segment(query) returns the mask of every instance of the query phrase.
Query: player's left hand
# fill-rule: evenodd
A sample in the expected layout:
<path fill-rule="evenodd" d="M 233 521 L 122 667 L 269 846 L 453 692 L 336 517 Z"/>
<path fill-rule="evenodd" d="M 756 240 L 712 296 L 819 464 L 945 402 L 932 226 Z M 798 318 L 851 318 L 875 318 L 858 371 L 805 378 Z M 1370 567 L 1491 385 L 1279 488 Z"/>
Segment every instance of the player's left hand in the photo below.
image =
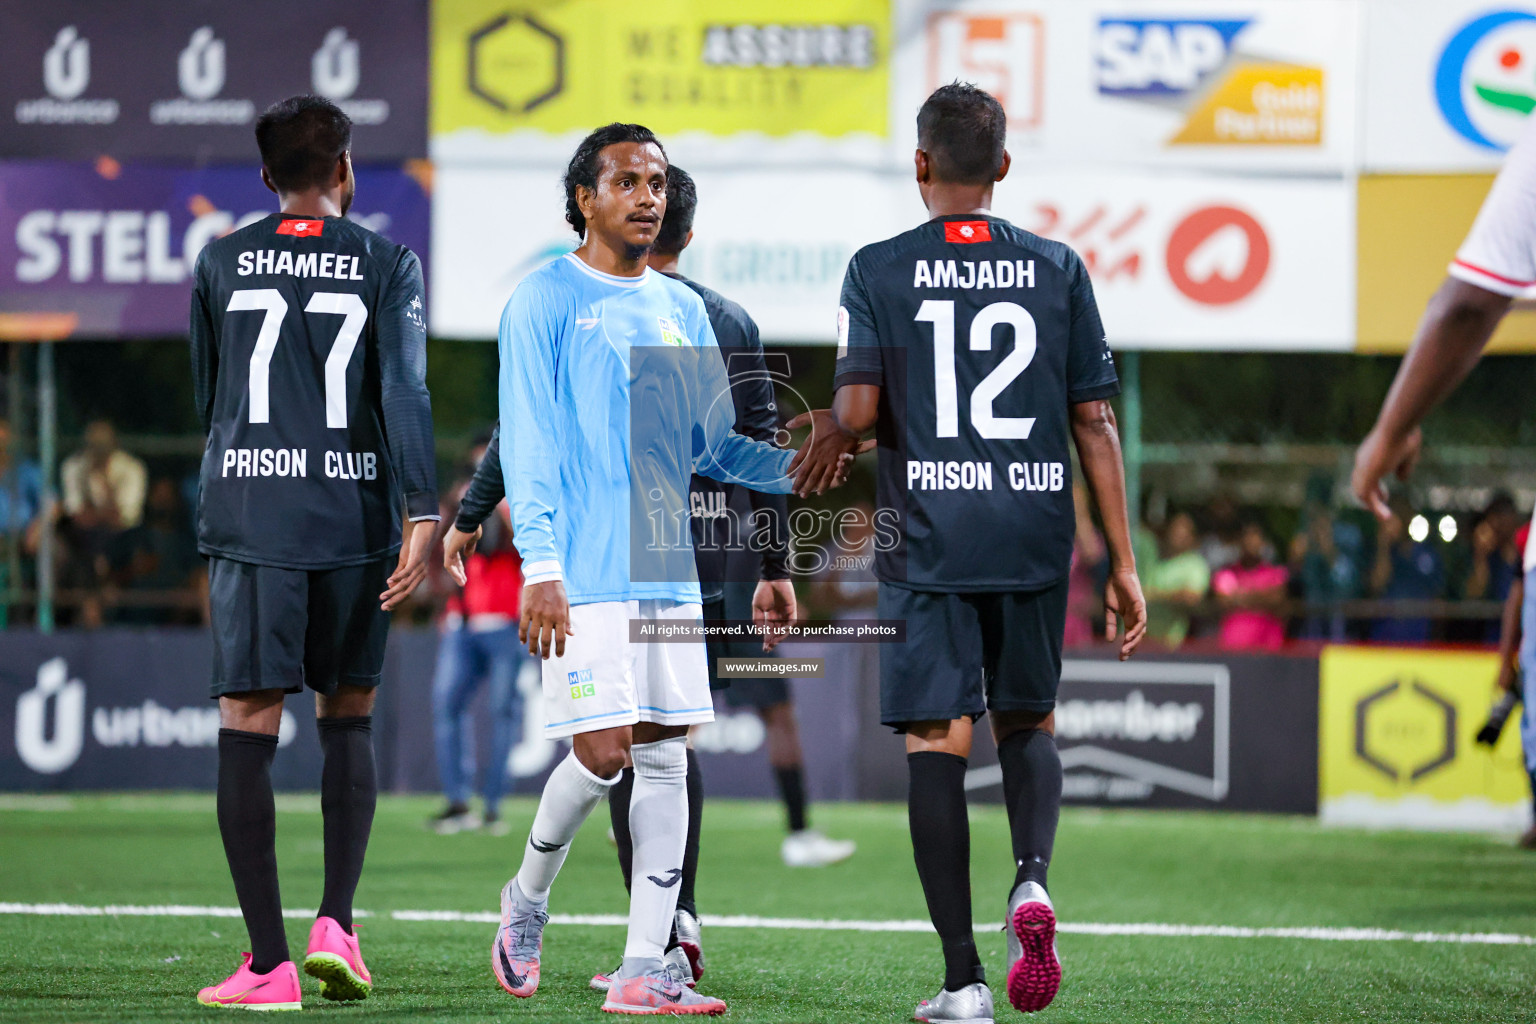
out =
<path fill-rule="evenodd" d="M 1396 438 L 1385 436 L 1378 424 L 1366 437 L 1357 450 L 1351 481 L 1351 489 L 1357 501 L 1385 523 L 1392 517 L 1383 480 L 1390 474 L 1396 475 L 1399 480 L 1407 480 L 1420 457 L 1422 446 L 1422 431 L 1416 427 L 1404 437 Z"/>
<path fill-rule="evenodd" d="M 786 429 L 794 430 L 810 426 L 811 433 L 792 459 L 787 471 L 795 481 L 794 494 L 803 498 L 812 493 L 820 494 L 846 481 L 854 456 L 875 448 L 876 440 L 861 441 L 856 437 L 844 433 L 830 409 L 820 409 L 799 414 L 786 424 Z"/>
<path fill-rule="evenodd" d="M 1105 592 L 1106 620 L 1105 640 L 1111 642 L 1116 640 L 1118 620 L 1123 621 L 1125 627 L 1119 655 L 1121 661 L 1129 659 L 1144 638 L 1147 625 L 1147 606 L 1135 568 L 1111 570 Z"/>
<path fill-rule="evenodd" d="M 429 554 L 439 525 L 438 520 L 422 520 L 413 522 L 408 520 L 402 526 L 402 544 L 396 569 L 387 580 L 387 590 L 380 595 L 381 606 L 384 611 L 391 611 L 403 603 L 427 575 Z"/>
<path fill-rule="evenodd" d="M 791 580 L 761 580 L 755 590 L 752 603 L 754 625 L 763 630 L 763 652 L 771 652 L 785 637 L 797 614 L 797 607 L 795 591 Z"/>

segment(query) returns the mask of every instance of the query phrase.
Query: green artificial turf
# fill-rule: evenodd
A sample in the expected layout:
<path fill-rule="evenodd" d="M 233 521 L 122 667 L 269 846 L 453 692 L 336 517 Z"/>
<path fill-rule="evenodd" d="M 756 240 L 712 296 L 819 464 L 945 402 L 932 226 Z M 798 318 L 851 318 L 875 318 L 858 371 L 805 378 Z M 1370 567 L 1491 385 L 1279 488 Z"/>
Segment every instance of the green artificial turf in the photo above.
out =
<path fill-rule="evenodd" d="M 1536 934 L 1536 858 L 1499 837 L 1328 830 L 1304 819 L 1209 814 L 1069 811 L 1063 817 L 1051 885 L 1062 922 L 1376 928 L 1415 932 Z M 822 870 L 788 870 L 779 862 L 780 810 L 768 804 L 713 800 L 707 807 L 698 891 L 709 967 L 700 989 L 729 1002 L 728 1022 L 901 1022 L 943 979 L 937 939 L 921 933 L 709 927 L 709 914 L 875 921 L 924 918 L 901 806 L 825 805 L 814 808 L 816 826 L 861 843 L 852 861 Z M 1528 945 L 1064 934 L 1059 938 L 1065 979 L 1056 1003 L 1035 1019 L 1043 1022 L 1324 1021 L 1530 1021 L 1536 1004 L 1536 948 Z M 607 1020 L 586 980 L 618 962 L 623 928 L 552 923 L 546 935 L 542 986 L 533 1000 L 517 1000 L 500 990 L 489 969 L 492 924 L 393 920 L 401 910 L 495 911 L 499 887 L 515 869 L 534 804 L 523 798 L 510 804 L 511 836 L 436 836 L 421 826 L 435 805 L 424 798 L 382 799 L 358 902 L 363 949 L 377 986 L 365 1004 L 329 1004 L 306 978 L 305 1014 L 337 1020 L 556 1022 Z M 234 905 L 208 795 L 0 798 L 0 903 Z M 41 916 L 0 913 L 0 1021 L 214 1021 L 235 1012 L 197 1006 L 194 993 L 230 973 L 246 943 L 240 920 L 219 917 Z M 626 906 L 602 807 L 577 840 L 551 899 L 555 914 L 624 914 Z M 312 908 L 319 900 L 322 854 L 318 797 L 280 797 L 278 847 L 286 905 Z M 1012 873 L 1005 819 L 995 806 L 971 810 L 977 925 L 999 922 Z M 1002 933 L 977 935 L 1003 1022 L 1024 1020 L 1005 1003 Z M 289 941 L 300 956 L 309 922 L 291 919 Z"/>

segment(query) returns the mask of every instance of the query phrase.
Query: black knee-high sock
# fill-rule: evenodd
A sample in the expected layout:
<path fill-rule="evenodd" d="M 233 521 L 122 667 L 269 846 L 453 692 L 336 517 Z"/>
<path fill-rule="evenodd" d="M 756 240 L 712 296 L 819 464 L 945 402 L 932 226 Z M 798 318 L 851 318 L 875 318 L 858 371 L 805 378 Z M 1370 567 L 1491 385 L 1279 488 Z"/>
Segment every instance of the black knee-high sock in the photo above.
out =
<path fill-rule="evenodd" d="M 1037 728 L 1014 733 L 1004 739 L 998 748 L 1003 775 L 1004 791 L 1017 870 L 1014 887 L 1029 880 L 1046 887 L 1047 872 L 1059 820 L 1063 783 L 1063 773 L 1059 753 L 1053 736 Z"/>
<path fill-rule="evenodd" d="M 793 832 L 804 830 L 807 826 L 807 803 L 805 793 L 802 766 L 794 766 L 774 769 L 780 793 L 786 807 L 789 830 Z"/>
<path fill-rule="evenodd" d="M 352 931 L 352 902 L 361 873 L 377 800 L 377 780 L 371 732 L 371 716 L 322 718 L 317 721 L 324 758 L 321 788 L 324 838 L 324 890 L 318 914 L 335 919 L 345 930 Z"/>
<path fill-rule="evenodd" d="M 689 817 L 678 900 L 678 906 L 697 916 L 695 897 L 695 883 L 699 858 L 699 845 L 703 803 L 702 777 L 696 752 L 691 747 L 687 752 L 687 773 L 686 782 Z"/>
<path fill-rule="evenodd" d="M 617 847 L 618 857 L 626 892 L 630 891 L 633 856 L 633 842 L 629 824 L 630 804 L 635 778 L 633 767 L 626 767 L 622 771 L 618 782 L 611 787 L 608 794 L 611 823 Z"/>
<path fill-rule="evenodd" d="M 964 785 L 967 759 L 952 754 L 927 751 L 908 753 L 909 783 L 909 822 L 916 865 L 932 921 L 941 940 L 946 967 L 945 988 L 954 991 L 985 978 L 974 940 L 969 869 L 970 841 Z"/>
<path fill-rule="evenodd" d="M 281 908 L 275 849 L 275 806 L 269 770 L 279 741 L 275 735 L 220 728 L 217 794 L 217 819 L 235 889 L 250 938 L 252 956 L 251 969 L 262 975 L 290 959 Z"/>

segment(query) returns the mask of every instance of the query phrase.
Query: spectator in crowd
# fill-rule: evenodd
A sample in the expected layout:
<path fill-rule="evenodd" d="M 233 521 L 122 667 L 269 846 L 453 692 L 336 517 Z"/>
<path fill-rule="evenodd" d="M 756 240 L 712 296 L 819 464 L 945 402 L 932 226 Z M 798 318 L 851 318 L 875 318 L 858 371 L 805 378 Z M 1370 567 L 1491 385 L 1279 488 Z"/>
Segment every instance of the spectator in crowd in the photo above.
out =
<path fill-rule="evenodd" d="M 23 586 L 23 580 L 11 579 L 11 555 L 16 554 L 31 556 L 35 553 L 38 533 L 42 519 L 42 475 L 39 465 L 31 459 L 19 460 L 15 457 L 11 425 L 8 420 L 0 417 L 0 533 L 4 546 L 0 550 L 0 590 L 6 591 Z M 10 622 L 10 602 L 0 602 L 0 628 Z"/>
<path fill-rule="evenodd" d="M 1522 524 L 1522 518 L 1518 513 L 1513 499 L 1508 493 L 1500 493 L 1493 498 L 1482 513 L 1471 534 L 1471 563 L 1462 588 L 1462 596 L 1468 600 L 1505 601 L 1513 584 L 1520 576 L 1523 553 L 1517 545 L 1516 536 Z M 1478 624 L 1477 635 L 1468 639 L 1495 643 L 1499 640 L 1499 625 L 1494 622 Z"/>
<path fill-rule="evenodd" d="M 1234 500 L 1227 494 L 1219 493 L 1208 504 L 1205 511 L 1205 535 L 1201 542 L 1201 553 L 1208 567 L 1214 572 L 1237 561 L 1241 553 L 1241 535 L 1243 531 L 1243 521 Z"/>
<path fill-rule="evenodd" d="M 113 618 L 122 623 L 147 625 L 192 624 L 204 622 L 205 601 L 195 599 L 206 595 L 206 570 L 197 548 L 195 534 L 185 514 L 176 480 L 166 477 L 157 478 L 149 490 L 143 522 L 118 534 L 108 551 L 112 586 L 126 596 L 142 594 L 155 600 L 151 605 L 125 600 Z M 196 600 L 195 608 L 185 600 L 187 595 Z"/>
<path fill-rule="evenodd" d="M 81 529 L 103 531 L 113 534 L 138 525 L 142 518 L 146 496 L 147 474 L 144 462 L 119 448 L 114 426 L 106 419 L 98 419 L 87 425 L 82 450 L 64 460 L 60 469 L 64 511 Z"/>
<path fill-rule="evenodd" d="M 1102 633 L 1104 617 L 1102 590 L 1107 571 L 1107 547 L 1102 535 L 1094 524 L 1086 490 L 1080 482 L 1073 485 L 1076 529 L 1068 587 L 1068 611 L 1065 633 L 1065 646 L 1082 646 L 1090 644 Z"/>
<path fill-rule="evenodd" d="M 1276 650 L 1284 645 L 1285 623 L 1280 613 L 1286 601 L 1289 572 L 1285 567 L 1275 564 L 1267 553 L 1271 547 L 1264 530 L 1257 521 L 1244 522 L 1239 535 L 1239 553 L 1237 561 L 1215 573 L 1211 587 L 1224 614 L 1220 628 L 1220 646 L 1227 649 L 1249 649 Z"/>
<path fill-rule="evenodd" d="M 1337 521 L 1327 507 L 1315 504 L 1302 513 L 1303 527 L 1293 539 L 1290 551 L 1290 568 L 1302 600 L 1310 605 L 1337 604 L 1360 596 L 1362 568 L 1361 533 L 1353 524 Z M 1303 620 L 1300 631 L 1302 638 L 1340 641 L 1347 639 L 1347 623 L 1342 611 L 1312 610 Z"/>
<path fill-rule="evenodd" d="M 1178 512 L 1171 517 L 1165 530 L 1159 558 L 1143 571 L 1144 593 L 1148 603 L 1148 637 L 1172 648 L 1179 647 L 1190 633 L 1192 613 L 1204 599 L 1211 583 L 1210 567 L 1200 549 L 1200 541 L 1194 520 L 1187 512 Z"/>
<path fill-rule="evenodd" d="M 37 461 L 15 458 L 13 433 L 9 420 L 0 417 L 0 534 L 10 543 L 23 543 L 26 535 L 38 520 L 42 509 L 42 473 Z"/>
<path fill-rule="evenodd" d="M 1536 653 L 1525 643 L 1524 622 L 1525 576 L 1516 577 L 1505 599 L 1500 631 L 1494 704 L 1485 723 L 1475 736 L 1476 743 L 1495 748 L 1516 704 L 1524 704 L 1520 727 L 1524 759 L 1533 802 L 1533 813 L 1536 813 L 1536 708 L 1536 678 L 1524 670 Z M 1519 848 L 1536 851 L 1536 823 L 1516 840 Z M 1528 541 L 1531 525 L 1527 522 L 1517 532 L 1514 542 L 1522 551 Z"/>
<path fill-rule="evenodd" d="M 1376 597 L 1390 601 L 1429 601 L 1443 598 L 1445 594 L 1445 572 L 1439 553 L 1424 539 L 1413 539 L 1408 528 L 1414 514 L 1403 502 L 1396 502 L 1389 519 L 1382 523 L 1378 531 L 1377 555 L 1371 578 L 1371 590 Z M 1373 641 L 1393 643 L 1423 643 L 1431 639 L 1432 621 L 1425 615 L 1383 617 L 1372 623 L 1369 636 Z"/>
<path fill-rule="evenodd" d="M 82 586 L 85 591 L 80 614 L 81 624 L 91 626 L 102 621 L 99 589 L 108 582 L 110 569 L 109 550 L 118 534 L 141 523 L 148 475 L 143 462 L 119 448 L 114 427 L 108 420 L 98 419 L 87 425 L 82 449 L 63 461 L 60 472 L 64 520 L 60 525 L 71 561 L 62 568 L 61 576 Z"/>
<path fill-rule="evenodd" d="M 519 605 L 523 581 L 520 558 L 513 542 L 509 507 L 503 498 L 484 519 L 477 542 L 463 564 L 464 586 L 449 596 L 441 625 L 438 659 L 433 682 L 433 718 L 440 780 L 447 804 L 428 824 L 442 835 L 483 827 L 494 834 L 505 834 L 509 826 L 500 816 L 500 801 L 509 789 L 509 757 L 522 729 L 523 707 L 517 683 L 526 650 L 518 640 Z M 475 723 L 469 707 L 481 687 L 485 685 L 491 728 L 490 754 L 481 777 L 482 815 L 475 815 L 468 802 L 476 771 Z M 481 438 L 469 454 L 468 471 L 442 504 L 444 522 L 454 522 L 474 468 L 485 457 L 489 438 Z"/>

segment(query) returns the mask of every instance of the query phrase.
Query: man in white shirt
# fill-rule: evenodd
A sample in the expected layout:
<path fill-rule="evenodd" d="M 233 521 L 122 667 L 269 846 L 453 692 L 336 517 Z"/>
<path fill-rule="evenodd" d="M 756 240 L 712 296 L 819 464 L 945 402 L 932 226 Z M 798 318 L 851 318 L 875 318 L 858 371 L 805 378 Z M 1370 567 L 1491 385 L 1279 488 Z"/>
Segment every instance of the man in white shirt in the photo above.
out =
<path fill-rule="evenodd" d="M 1528 121 L 1483 204 L 1470 232 L 1449 268 L 1448 276 L 1431 300 L 1375 424 L 1357 452 L 1352 480 L 1354 496 L 1384 521 L 1391 515 L 1382 481 L 1390 472 L 1405 480 L 1418 457 L 1421 445 L 1420 422 L 1466 377 L 1514 298 L 1536 287 L 1536 119 Z"/>
<path fill-rule="evenodd" d="M 1420 423 L 1468 374 L 1514 299 L 1536 290 L 1536 119 L 1529 119 L 1484 202 L 1470 232 L 1450 266 L 1448 276 L 1430 302 L 1376 422 L 1358 449 L 1351 484 L 1356 498 L 1384 521 L 1391 516 L 1383 480 L 1390 472 L 1405 480 L 1419 457 L 1422 441 Z M 1526 689 L 1522 731 L 1528 767 L 1536 788 L 1536 716 L 1531 709 L 1536 700 L 1536 591 L 1536 545 L 1527 540 L 1524 553 L 1524 604 L 1519 622 L 1524 626 L 1518 654 Z M 1501 727 L 1514 703 L 1512 696 L 1496 704 L 1493 716 Z M 1484 729 L 1496 740 L 1498 729 L 1492 721 Z M 1515 625 L 1507 615 L 1504 629 L 1509 632 Z"/>
<path fill-rule="evenodd" d="M 108 420 L 92 421 L 86 428 L 83 449 L 66 459 L 60 468 L 64 513 L 86 528 L 115 532 L 137 526 L 142 518 L 147 486 L 147 471 L 142 461 L 118 447 L 115 429 Z"/>

